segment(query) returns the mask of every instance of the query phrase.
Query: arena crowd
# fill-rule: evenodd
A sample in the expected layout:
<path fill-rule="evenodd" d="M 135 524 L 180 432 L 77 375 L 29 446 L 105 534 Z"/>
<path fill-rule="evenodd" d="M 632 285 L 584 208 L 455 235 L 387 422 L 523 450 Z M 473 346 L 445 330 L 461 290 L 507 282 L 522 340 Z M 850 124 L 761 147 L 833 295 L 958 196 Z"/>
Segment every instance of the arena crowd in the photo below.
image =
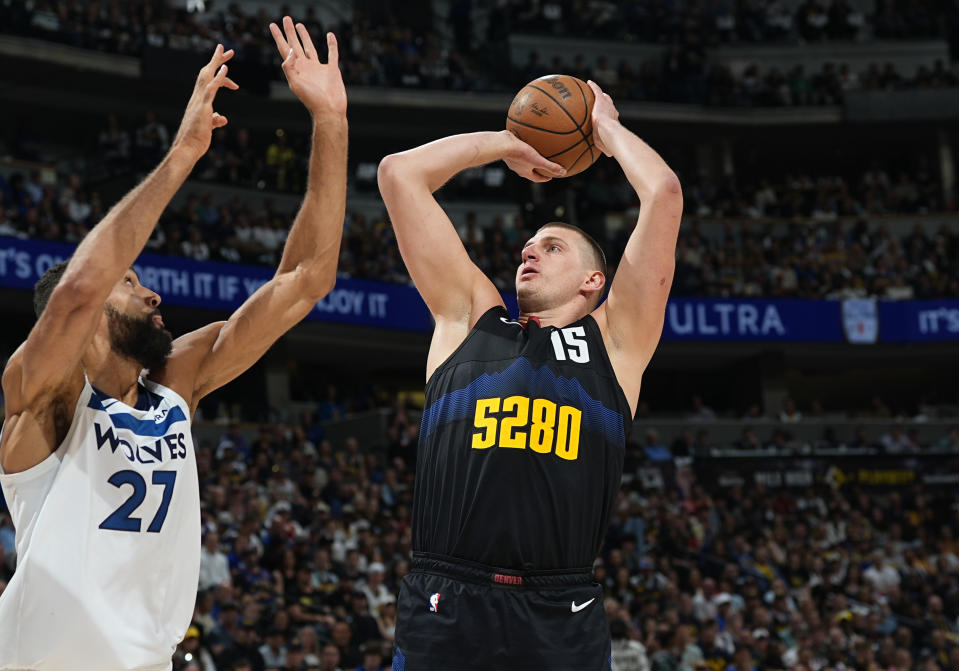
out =
<path fill-rule="evenodd" d="M 726 488 L 696 478 L 699 471 L 680 459 L 663 488 L 644 486 L 639 471 L 652 465 L 639 443 L 629 443 L 625 476 L 600 558 L 595 563 L 596 580 L 605 586 L 605 606 L 614 640 L 613 667 L 616 671 L 694 669 L 920 670 L 959 669 L 959 517 L 951 491 L 906 485 L 882 488 L 820 484 L 798 489 Z M 195 617 L 175 657 L 176 670 L 376 670 L 388 667 L 396 617 L 396 590 L 409 567 L 411 498 L 417 429 L 410 407 L 396 405 L 382 444 L 361 445 L 355 438 L 333 446 L 312 424 L 266 424 L 252 437 L 231 425 L 218 440 L 199 443 L 197 453 L 203 512 L 203 551 Z M 0 512 L 0 586 L 11 578 L 14 565 L 13 531 L 8 514 Z"/>

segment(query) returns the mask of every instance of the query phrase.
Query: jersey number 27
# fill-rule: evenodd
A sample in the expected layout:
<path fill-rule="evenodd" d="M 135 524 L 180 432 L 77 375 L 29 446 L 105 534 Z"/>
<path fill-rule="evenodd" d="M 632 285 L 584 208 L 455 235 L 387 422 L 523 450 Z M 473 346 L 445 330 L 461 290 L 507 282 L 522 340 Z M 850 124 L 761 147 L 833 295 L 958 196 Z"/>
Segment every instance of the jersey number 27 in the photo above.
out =
<path fill-rule="evenodd" d="M 113 474 L 108 480 L 109 484 L 119 488 L 125 485 L 133 486 L 133 491 L 128 499 L 99 525 L 99 529 L 135 532 L 141 532 L 142 522 L 141 518 L 131 516 L 143 502 L 146 496 L 147 485 L 143 477 L 139 472 L 132 470 L 122 470 Z M 163 485 L 163 491 L 160 505 L 147 529 L 151 533 L 157 533 L 161 530 L 169 509 L 176 477 L 176 471 L 157 470 L 152 473 L 152 485 Z"/>

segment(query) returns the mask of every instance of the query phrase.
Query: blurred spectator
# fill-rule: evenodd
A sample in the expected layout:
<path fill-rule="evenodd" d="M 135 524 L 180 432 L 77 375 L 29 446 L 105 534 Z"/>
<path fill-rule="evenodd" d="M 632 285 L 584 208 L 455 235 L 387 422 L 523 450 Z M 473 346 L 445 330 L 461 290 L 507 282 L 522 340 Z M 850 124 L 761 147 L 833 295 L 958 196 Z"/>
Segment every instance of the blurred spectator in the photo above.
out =
<path fill-rule="evenodd" d="M 911 441 L 902 431 L 900 425 L 892 425 L 887 433 L 883 435 L 880 441 L 883 448 L 887 453 L 894 454 L 902 453 L 912 449 Z"/>
<path fill-rule="evenodd" d="M 883 550 L 878 549 L 873 552 L 872 559 L 872 563 L 863 573 L 863 578 L 869 582 L 880 595 L 885 595 L 898 588 L 900 584 L 900 577 L 897 570 L 885 562 L 885 555 Z"/>
<path fill-rule="evenodd" d="M 611 619 L 610 624 L 610 633 L 612 641 L 611 666 L 612 671 L 649 671 L 650 667 L 645 648 L 642 643 L 629 637 L 628 623 L 621 619 Z"/>
<path fill-rule="evenodd" d="M 797 408 L 795 402 L 792 398 L 788 397 L 783 400 L 783 408 L 779 415 L 780 421 L 784 423 L 795 423 L 802 420 L 802 413 Z"/>
<path fill-rule="evenodd" d="M 99 153 L 112 168 L 119 170 L 126 166 L 130 156 L 130 137 L 128 132 L 121 127 L 115 114 L 111 113 L 107 119 L 107 127 L 99 133 L 97 145 Z"/>
<path fill-rule="evenodd" d="M 367 579 L 363 584 L 361 588 L 362 593 L 366 596 L 369 608 L 373 616 L 378 617 L 381 606 L 394 600 L 392 594 L 383 582 L 385 575 L 385 568 L 383 564 L 379 562 L 374 562 L 367 567 Z"/>
<path fill-rule="evenodd" d="M 272 629 L 266 633 L 264 644 L 260 646 L 259 651 L 267 668 L 283 668 L 287 667 L 287 654 L 284 642 L 284 631 L 277 629 Z"/>
<path fill-rule="evenodd" d="M 228 587 L 232 584 L 227 557 L 219 548 L 219 533 L 214 529 L 208 531 L 204 537 L 201 549 L 199 588 L 202 591 L 210 588 L 222 586 Z"/>
<path fill-rule="evenodd" d="M 170 140 L 168 131 L 165 125 L 157 120 L 153 111 L 147 111 L 145 115 L 144 124 L 136 129 L 134 145 L 138 163 L 141 167 L 152 166 L 158 163 L 169 147 Z"/>
<path fill-rule="evenodd" d="M 715 411 L 703 402 L 702 396 L 697 395 L 692 396 L 692 408 L 688 416 L 693 420 L 706 421 L 715 419 L 716 415 Z"/>
<path fill-rule="evenodd" d="M 332 644 L 328 644 L 323 647 L 321 654 L 321 660 L 320 667 L 321 671 L 342 671 L 340 664 L 340 653 L 338 647 Z"/>
<path fill-rule="evenodd" d="M 268 176 L 277 189 L 282 191 L 291 190 L 297 190 L 300 183 L 299 175 L 295 172 L 296 156 L 293 150 L 288 144 L 286 132 L 282 129 L 277 129 L 275 133 L 275 139 L 268 147 L 266 152 L 265 161 Z"/>
<path fill-rule="evenodd" d="M 362 664 L 356 668 L 356 671 L 383 671 L 383 657 L 382 650 L 379 644 L 372 641 L 363 646 L 362 660 Z"/>

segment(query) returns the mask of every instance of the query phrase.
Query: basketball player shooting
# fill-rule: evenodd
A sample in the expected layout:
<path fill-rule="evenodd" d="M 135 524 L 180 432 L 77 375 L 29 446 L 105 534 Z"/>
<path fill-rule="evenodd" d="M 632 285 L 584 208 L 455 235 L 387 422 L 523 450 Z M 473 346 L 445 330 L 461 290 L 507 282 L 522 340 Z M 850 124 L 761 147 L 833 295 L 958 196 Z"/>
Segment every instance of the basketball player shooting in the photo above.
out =
<path fill-rule="evenodd" d="M 592 580 L 591 565 L 599 551 L 621 479 L 625 436 L 636 408 L 642 376 L 661 335 L 682 208 L 681 187 L 675 174 L 655 151 L 621 124 L 611 98 L 590 82 L 596 98 L 592 113 L 595 146 L 618 162 L 642 202 L 639 216 L 605 303 L 598 306 L 606 285 L 606 265 L 600 246 L 577 228 L 561 223 L 546 223 L 525 245 L 516 275 L 520 319 L 512 321 L 495 286 L 472 262 L 433 192 L 460 171 L 500 160 L 524 178 L 542 182 L 565 172 L 507 131 L 455 135 L 383 159 L 377 176 L 405 264 L 436 322 L 427 362 L 426 408 L 422 420 L 413 507 L 413 570 L 401 583 L 394 668 L 415 671 L 430 669 L 543 671 L 547 669 L 601 670 L 610 668 L 610 640 L 601 587 Z"/>
<path fill-rule="evenodd" d="M 66 669 L 82 671 L 171 669 L 171 655 L 188 628 L 196 596 L 200 558 L 199 488 L 189 421 L 201 398 L 248 369 L 283 333 L 300 321 L 333 286 L 345 209 L 347 136 L 346 94 L 337 64 L 337 44 L 328 34 L 329 62 L 322 65 L 306 29 L 285 17 L 282 30 L 270 25 L 290 87 L 312 114 L 313 133 L 308 186 L 275 275 L 225 321 L 213 323 L 173 341 L 159 313 L 160 296 L 141 284 L 132 267 L 171 198 L 209 147 L 213 130 L 228 123 L 212 106 L 219 88 L 237 89 L 226 73 L 232 53 L 220 46 L 200 72 L 172 147 L 156 169 L 109 211 L 80 244 L 68 263 L 53 267 L 38 283 L 34 302 L 39 317 L 27 339 L 11 357 L 1 379 L 8 412 L 0 444 L 0 481 L 16 527 L 17 570 L 0 600 L 0 669 Z"/>

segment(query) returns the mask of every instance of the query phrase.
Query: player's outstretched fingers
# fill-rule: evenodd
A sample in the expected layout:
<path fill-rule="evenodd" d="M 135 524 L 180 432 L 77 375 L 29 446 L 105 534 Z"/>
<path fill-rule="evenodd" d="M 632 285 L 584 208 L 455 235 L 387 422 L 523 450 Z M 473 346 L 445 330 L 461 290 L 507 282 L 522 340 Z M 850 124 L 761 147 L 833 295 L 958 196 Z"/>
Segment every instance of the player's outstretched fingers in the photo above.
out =
<path fill-rule="evenodd" d="M 290 47 L 278 25 L 272 22 L 269 26 L 271 34 L 276 44 L 278 51 L 282 58 L 286 59 L 290 51 Z"/>
<path fill-rule="evenodd" d="M 208 66 L 212 70 L 219 66 L 222 55 L 224 52 L 224 46 L 221 44 L 217 44 Z"/>
<path fill-rule="evenodd" d="M 283 18 L 283 26 L 286 39 L 289 45 L 293 50 L 296 57 L 305 57 L 305 54 L 298 38 L 297 38 L 294 24 L 292 20 L 288 15 Z"/>
<path fill-rule="evenodd" d="M 227 76 L 228 71 L 228 67 L 224 64 L 218 73 L 217 78 L 220 86 L 224 86 L 232 90 L 236 90 L 239 88 L 238 84 Z"/>
<path fill-rule="evenodd" d="M 214 112 L 212 117 L 213 121 L 213 128 L 220 128 L 228 124 L 228 119 L 224 116 L 218 113 Z"/>
<path fill-rule="evenodd" d="M 298 35 L 302 44 L 304 53 L 307 58 L 314 59 L 318 59 L 318 54 L 310 36 L 304 24 L 298 22 L 295 27 Z"/>
<path fill-rule="evenodd" d="M 328 64 L 334 67 L 338 67 L 338 44 L 335 36 L 332 32 L 328 32 L 326 38 L 327 38 L 328 54 Z"/>
<path fill-rule="evenodd" d="M 235 90 L 239 88 L 237 84 L 227 76 L 228 68 L 226 64 L 222 64 L 212 81 L 208 84 L 205 99 L 207 102 L 211 102 L 217 91 L 221 87 L 226 87 Z"/>

